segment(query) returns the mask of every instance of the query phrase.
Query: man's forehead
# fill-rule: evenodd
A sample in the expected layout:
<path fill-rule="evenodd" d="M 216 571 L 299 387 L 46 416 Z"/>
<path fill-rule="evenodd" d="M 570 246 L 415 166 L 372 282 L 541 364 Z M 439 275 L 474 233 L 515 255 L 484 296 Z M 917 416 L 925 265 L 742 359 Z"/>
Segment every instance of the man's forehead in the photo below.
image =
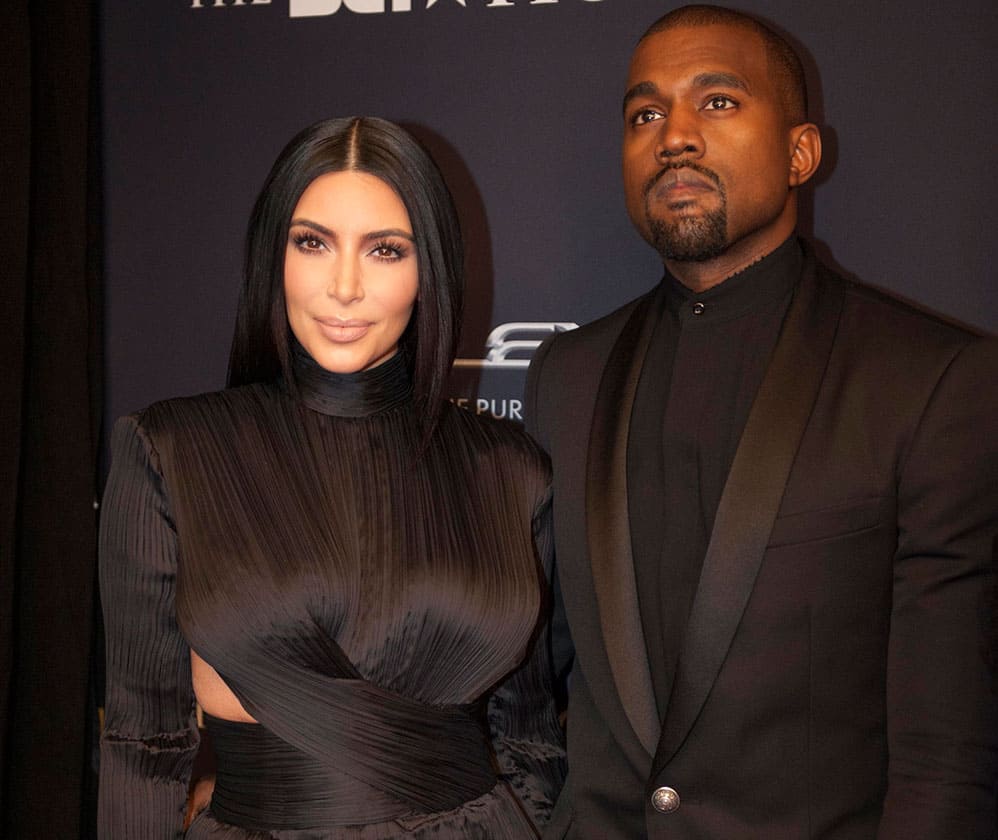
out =
<path fill-rule="evenodd" d="M 639 75 L 656 70 L 683 71 L 693 76 L 708 72 L 726 72 L 732 75 L 745 77 L 768 69 L 768 60 L 764 42 L 759 34 L 748 28 L 725 24 L 706 24 L 694 26 L 686 25 L 672 27 L 646 36 L 638 45 L 632 57 L 629 76 L 630 85 L 640 81 Z"/>

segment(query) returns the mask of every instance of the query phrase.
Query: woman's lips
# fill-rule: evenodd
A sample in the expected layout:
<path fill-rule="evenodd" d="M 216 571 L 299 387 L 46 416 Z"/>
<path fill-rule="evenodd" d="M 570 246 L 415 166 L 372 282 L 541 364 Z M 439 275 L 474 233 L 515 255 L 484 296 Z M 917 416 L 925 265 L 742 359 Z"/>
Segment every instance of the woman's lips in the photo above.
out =
<path fill-rule="evenodd" d="M 371 322 L 357 319 L 343 320 L 332 318 L 315 318 L 322 333 L 329 340 L 338 343 L 349 343 L 364 337 L 371 327 Z"/>

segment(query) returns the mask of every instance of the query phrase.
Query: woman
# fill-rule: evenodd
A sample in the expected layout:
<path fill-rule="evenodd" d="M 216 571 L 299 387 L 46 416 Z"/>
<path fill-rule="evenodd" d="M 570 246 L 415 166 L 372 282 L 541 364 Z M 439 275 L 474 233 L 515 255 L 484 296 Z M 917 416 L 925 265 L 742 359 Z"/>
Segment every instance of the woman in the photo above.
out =
<path fill-rule="evenodd" d="M 276 162 L 253 209 L 247 242 L 246 267 L 226 391 L 155 404 L 115 425 L 101 536 L 101 582 L 108 650 L 108 687 L 102 749 L 100 820 L 102 838 L 144 840 L 181 834 L 191 764 L 198 746 L 194 697 L 204 712 L 219 767 L 212 801 L 186 832 L 190 838 L 532 838 L 546 817 L 562 780 L 563 756 L 538 629 L 548 537 L 549 477 L 547 462 L 525 434 L 460 410 L 441 399 L 460 324 L 462 250 L 454 208 L 439 172 L 425 151 L 403 129 L 379 119 L 357 118 L 319 122 L 294 138 Z"/>

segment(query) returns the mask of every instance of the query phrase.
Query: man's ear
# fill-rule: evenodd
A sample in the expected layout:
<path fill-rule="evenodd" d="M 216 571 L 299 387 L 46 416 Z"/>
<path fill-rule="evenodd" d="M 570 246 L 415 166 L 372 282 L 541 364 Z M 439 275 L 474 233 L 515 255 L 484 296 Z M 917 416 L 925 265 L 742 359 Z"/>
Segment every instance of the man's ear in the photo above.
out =
<path fill-rule="evenodd" d="M 817 126 L 812 123 L 802 123 L 791 128 L 789 133 L 790 155 L 790 167 L 789 186 L 794 187 L 802 185 L 814 175 L 820 163 L 822 150 L 820 132 Z"/>

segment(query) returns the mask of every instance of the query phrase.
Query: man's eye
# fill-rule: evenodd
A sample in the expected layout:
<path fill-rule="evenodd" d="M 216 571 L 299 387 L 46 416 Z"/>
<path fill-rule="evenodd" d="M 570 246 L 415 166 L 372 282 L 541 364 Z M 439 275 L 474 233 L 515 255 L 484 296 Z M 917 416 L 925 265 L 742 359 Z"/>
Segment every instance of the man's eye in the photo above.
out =
<path fill-rule="evenodd" d="M 730 97 L 718 95 L 711 98 L 707 101 L 706 108 L 708 110 L 727 110 L 735 107 L 736 104 Z"/>
<path fill-rule="evenodd" d="M 650 109 L 642 109 L 635 113 L 631 120 L 634 125 L 643 125 L 662 118 L 662 114 L 656 110 Z"/>

